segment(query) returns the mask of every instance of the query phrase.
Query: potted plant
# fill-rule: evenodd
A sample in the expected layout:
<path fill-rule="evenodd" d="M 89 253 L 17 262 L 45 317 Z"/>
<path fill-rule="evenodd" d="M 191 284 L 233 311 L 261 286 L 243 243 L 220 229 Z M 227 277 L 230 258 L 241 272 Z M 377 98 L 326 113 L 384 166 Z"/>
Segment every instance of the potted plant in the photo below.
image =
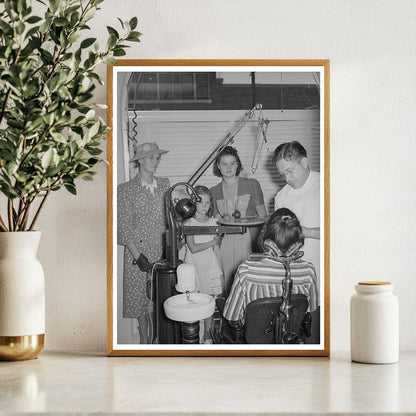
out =
<path fill-rule="evenodd" d="M 120 31 L 108 26 L 108 38 L 105 50 L 100 50 L 95 37 L 86 36 L 89 30 L 88 21 L 92 19 L 102 0 L 37 0 L 36 14 L 29 0 L 0 0 L 0 293 L 0 359 L 16 360 L 34 358 L 42 351 L 44 343 L 44 285 L 43 270 L 36 257 L 40 234 L 36 229 L 36 223 L 51 192 L 64 189 L 76 195 L 76 179 L 93 180 L 95 165 L 103 161 L 100 146 L 109 130 L 103 119 L 95 111 L 106 106 L 91 103 L 96 85 L 104 83 L 95 69 L 100 63 L 114 64 L 117 57 L 125 55 L 128 42 L 138 42 L 140 35 L 136 30 L 137 18 L 133 17 L 127 22 L 120 21 Z"/>

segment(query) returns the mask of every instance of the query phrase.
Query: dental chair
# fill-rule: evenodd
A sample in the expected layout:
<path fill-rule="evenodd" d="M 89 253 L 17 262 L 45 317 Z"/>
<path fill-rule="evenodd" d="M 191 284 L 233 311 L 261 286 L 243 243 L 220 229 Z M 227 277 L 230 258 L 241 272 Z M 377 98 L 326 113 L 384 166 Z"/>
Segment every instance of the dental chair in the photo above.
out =
<path fill-rule="evenodd" d="M 303 252 L 299 251 L 300 246 L 295 247 L 285 255 L 276 250 L 275 244 L 266 240 L 264 244 L 268 254 L 282 262 L 285 268 L 285 277 L 282 282 L 283 295 L 279 297 L 259 298 L 249 303 L 246 308 L 244 325 L 228 321 L 222 316 L 225 303 L 225 298 L 216 298 L 218 312 L 214 318 L 214 330 L 212 335 L 215 343 L 226 344 L 304 344 L 311 335 L 312 316 L 308 311 L 309 303 L 307 297 L 302 294 L 292 294 L 293 281 L 291 277 L 290 263 L 303 256 Z"/>

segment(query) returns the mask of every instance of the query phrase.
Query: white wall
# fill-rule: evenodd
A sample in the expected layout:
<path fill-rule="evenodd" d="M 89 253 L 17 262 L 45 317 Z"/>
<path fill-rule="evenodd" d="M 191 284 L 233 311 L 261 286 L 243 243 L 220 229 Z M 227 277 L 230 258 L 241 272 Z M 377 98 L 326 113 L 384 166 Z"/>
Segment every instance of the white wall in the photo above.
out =
<path fill-rule="evenodd" d="M 126 20 L 134 15 L 138 16 L 142 42 L 129 49 L 127 58 L 151 59 L 190 58 L 331 59 L 331 349 L 349 349 L 349 300 L 357 280 L 388 280 L 394 283 L 401 307 L 401 349 L 416 349 L 415 313 L 416 291 L 416 68 L 416 2 L 412 0 L 317 0 L 313 1 L 239 0 L 220 1 L 216 0 L 143 0 L 139 2 L 106 0 L 95 22 L 90 23 L 93 31 L 104 45 L 107 25 L 116 26 L 116 16 Z M 47 350 L 105 350 L 106 332 L 106 177 L 103 165 L 95 181 L 80 183 L 77 197 L 61 192 L 51 197 L 39 225 L 43 232 L 39 257 L 44 266 L 46 275 Z M 103 88 L 97 91 L 96 100 L 105 103 L 107 91 Z"/>

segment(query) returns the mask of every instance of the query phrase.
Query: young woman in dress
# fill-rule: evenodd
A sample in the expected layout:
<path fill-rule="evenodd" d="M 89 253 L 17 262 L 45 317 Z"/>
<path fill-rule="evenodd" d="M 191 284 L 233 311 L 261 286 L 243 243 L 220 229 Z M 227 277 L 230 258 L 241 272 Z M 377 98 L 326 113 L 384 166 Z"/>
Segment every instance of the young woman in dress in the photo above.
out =
<path fill-rule="evenodd" d="M 146 282 L 147 274 L 141 271 L 135 262 L 142 252 L 152 264 L 163 257 L 163 235 L 165 231 L 164 196 L 170 185 L 168 179 L 154 176 L 161 160 L 161 155 L 168 152 L 159 148 L 156 143 L 143 143 L 135 148 L 131 163 L 138 163 L 138 174 L 128 182 L 119 185 L 117 191 L 117 230 L 118 244 L 125 246 L 124 259 L 123 288 L 123 318 L 137 318 L 140 338 L 140 343 L 144 344 L 152 341 L 149 337 L 149 319 L 151 312 L 151 302 L 147 297 Z"/>
<path fill-rule="evenodd" d="M 222 181 L 211 189 L 213 197 L 213 212 L 215 217 L 230 221 L 233 217 L 252 217 L 265 218 L 267 216 L 262 189 L 258 181 L 251 178 L 241 178 L 239 175 L 243 168 L 237 150 L 231 146 L 227 146 L 217 155 L 214 165 L 214 175 L 222 178 Z M 246 260 L 250 253 L 255 251 L 256 242 L 259 231 L 259 227 L 248 227 L 248 231 L 244 234 L 227 234 L 223 239 L 220 250 L 225 281 L 225 295 L 227 296 L 231 287 L 234 275 L 239 264 Z"/>

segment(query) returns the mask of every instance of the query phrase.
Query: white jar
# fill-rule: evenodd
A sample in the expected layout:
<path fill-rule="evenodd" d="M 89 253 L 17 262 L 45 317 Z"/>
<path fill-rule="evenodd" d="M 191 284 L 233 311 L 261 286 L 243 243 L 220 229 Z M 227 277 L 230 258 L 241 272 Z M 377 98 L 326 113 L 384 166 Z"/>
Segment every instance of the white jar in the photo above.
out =
<path fill-rule="evenodd" d="M 355 287 L 357 293 L 351 297 L 350 314 L 351 360 L 364 363 L 385 364 L 398 362 L 399 356 L 399 311 L 398 298 L 392 293 L 394 288 L 390 282 L 367 281 L 369 282 L 359 282 Z"/>

